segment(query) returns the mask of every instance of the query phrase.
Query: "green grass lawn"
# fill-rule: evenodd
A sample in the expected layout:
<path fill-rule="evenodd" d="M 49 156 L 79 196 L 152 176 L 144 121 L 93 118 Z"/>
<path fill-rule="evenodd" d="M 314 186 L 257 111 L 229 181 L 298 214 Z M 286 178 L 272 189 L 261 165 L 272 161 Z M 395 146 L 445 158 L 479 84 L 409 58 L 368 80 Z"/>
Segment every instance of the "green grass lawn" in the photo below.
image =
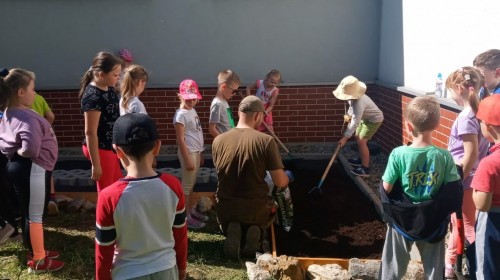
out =
<path fill-rule="evenodd" d="M 0 279 L 94 279 L 95 263 L 94 258 L 94 239 L 95 213 L 76 213 L 70 214 L 62 212 L 58 217 L 48 217 L 45 221 L 45 247 L 50 250 L 56 250 L 61 253 L 60 260 L 65 261 L 65 266 L 59 271 L 47 274 L 34 275 L 28 273 L 26 262 L 26 251 L 20 243 L 8 243 L 0 247 Z M 224 238 L 220 232 L 216 223 L 214 213 L 210 213 L 211 220 L 207 226 L 203 229 L 189 232 L 188 267 L 188 279 L 215 279 L 219 280 L 232 279 L 247 279 L 245 264 L 246 259 L 238 260 L 230 260 L 223 254 L 222 245 Z"/>

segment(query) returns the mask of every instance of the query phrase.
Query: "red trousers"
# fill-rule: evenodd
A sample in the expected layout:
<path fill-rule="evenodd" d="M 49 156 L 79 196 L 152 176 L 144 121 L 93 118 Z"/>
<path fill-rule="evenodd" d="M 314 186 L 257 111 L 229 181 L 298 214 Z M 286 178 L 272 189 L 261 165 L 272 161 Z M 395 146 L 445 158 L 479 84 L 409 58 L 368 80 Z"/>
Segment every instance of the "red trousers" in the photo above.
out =
<path fill-rule="evenodd" d="M 99 154 L 100 162 L 102 170 L 102 174 L 100 178 L 96 183 L 97 184 L 97 188 L 98 194 L 105 188 L 117 181 L 119 179 L 123 177 L 121 172 L 119 160 L 114 152 L 110 150 L 99 149 Z M 84 154 L 86 158 L 90 160 L 90 155 L 88 149 L 86 145 L 82 145 L 82 149 Z"/>

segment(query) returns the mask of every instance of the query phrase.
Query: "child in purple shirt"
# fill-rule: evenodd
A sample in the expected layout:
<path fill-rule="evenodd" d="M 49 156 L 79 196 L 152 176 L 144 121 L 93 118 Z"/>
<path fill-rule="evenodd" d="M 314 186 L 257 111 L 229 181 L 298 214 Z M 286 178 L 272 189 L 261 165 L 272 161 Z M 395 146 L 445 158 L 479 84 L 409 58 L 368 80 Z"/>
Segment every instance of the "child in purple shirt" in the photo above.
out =
<path fill-rule="evenodd" d="M 475 235 L 474 226 L 476 221 L 475 214 L 476 210 L 472 198 L 472 190 L 470 187 L 473 177 L 481 159 L 486 156 L 488 148 L 488 140 L 482 135 L 480 125 L 476 115 L 479 102 L 478 93 L 484 82 L 481 73 L 476 69 L 472 67 L 462 67 L 450 74 L 446 82 L 446 86 L 450 90 L 452 99 L 460 106 L 464 106 L 452 126 L 449 141 L 448 148 L 458 169 L 462 171 L 462 178 L 464 190 L 463 195 L 462 212 L 465 236 L 470 245 L 475 241 Z M 452 267 L 457 263 L 457 248 L 459 240 L 455 234 L 449 236 L 445 259 L 445 278 L 454 278 L 455 274 Z M 453 233 L 458 233 L 457 217 L 454 213 L 451 218 L 452 229 Z"/>
<path fill-rule="evenodd" d="M 7 174 L 13 186 L 22 214 L 21 224 L 24 245 L 29 251 L 27 264 L 30 272 L 39 273 L 58 270 L 64 266 L 63 262 L 54 259 L 60 256 L 57 251 L 46 251 L 44 246 L 43 223 L 43 214 L 50 188 L 50 178 L 57 159 L 58 148 L 56 137 L 48 121 L 30 109 L 35 97 L 34 87 L 35 73 L 22 69 L 11 69 L 5 77 L 0 79 L 0 108 L 5 108 L 4 114 L 0 122 L 0 152 L 8 157 Z"/>

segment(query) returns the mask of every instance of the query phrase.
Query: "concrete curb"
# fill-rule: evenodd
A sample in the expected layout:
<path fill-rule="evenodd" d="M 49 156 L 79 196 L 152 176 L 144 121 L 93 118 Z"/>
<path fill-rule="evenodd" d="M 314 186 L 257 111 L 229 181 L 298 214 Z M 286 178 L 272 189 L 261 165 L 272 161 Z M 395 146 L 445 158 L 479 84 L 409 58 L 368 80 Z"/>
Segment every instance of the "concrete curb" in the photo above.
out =
<path fill-rule="evenodd" d="M 381 200 L 366 183 L 361 177 L 355 175 L 350 172 L 353 169 L 351 165 L 350 165 L 345 157 L 342 152 L 340 153 L 339 153 L 338 157 L 346 172 L 349 176 L 355 183 L 358 187 L 365 195 L 368 198 L 372 201 L 375 206 L 376 210 L 382 219 L 382 212 L 383 214 Z"/>
<path fill-rule="evenodd" d="M 310 142 L 308 143 L 286 143 L 285 145 L 289 150 L 293 158 L 316 159 L 320 159 L 329 158 L 335 147 L 335 143 Z M 59 148 L 58 160 L 86 160 L 83 154 L 81 146 L 77 147 L 63 147 Z M 159 156 L 158 155 L 157 160 L 162 161 L 177 160 L 177 145 L 162 145 Z M 211 145 L 207 144 L 206 143 L 204 152 L 202 153 L 206 159 L 211 159 Z M 280 149 L 281 155 L 283 160 L 288 160 L 290 157 Z"/>
<path fill-rule="evenodd" d="M 361 177 L 355 175 L 350 172 L 353 168 L 348 162 L 344 155 L 341 153 L 339 153 L 338 157 L 341 163 L 350 177 L 365 195 L 373 202 L 378 213 L 382 219 L 383 211 L 382 205 L 380 199 L 366 183 Z M 420 262 L 421 260 L 420 254 L 415 244 L 413 244 L 410 253 L 410 259 L 416 261 Z"/>

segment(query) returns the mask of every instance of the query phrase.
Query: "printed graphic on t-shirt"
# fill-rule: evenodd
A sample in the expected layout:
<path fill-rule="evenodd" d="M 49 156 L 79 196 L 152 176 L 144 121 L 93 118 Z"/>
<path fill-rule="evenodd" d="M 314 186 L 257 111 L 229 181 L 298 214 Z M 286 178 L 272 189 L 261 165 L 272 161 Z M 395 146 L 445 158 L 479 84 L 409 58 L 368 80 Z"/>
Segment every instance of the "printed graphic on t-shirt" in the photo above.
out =
<path fill-rule="evenodd" d="M 228 116 L 230 127 L 233 128 L 235 127 L 235 123 L 233 115 L 231 108 L 226 108 L 226 111 Z"/>
<path fill-rule="evenodd" d="M 197 131 L 201 131 L 202 127 L 201 129 L 201 123 L 199 118 L 196 114 L 195 118 L 196 128 Z"/>
<path fill-rule="evenodd" d="M 421 197 L 426 195 L 430 195 L 434 187 L 438 185 L 438 180 L 439 172 L 435 170 L 433 163 L 428 169 L 425 162 L 424 166 L 414 171 L 407 174 L 408 184 L 408 193 L 412 192 L 416 195 Z"/>
<path fill-rule="evenodd" d="M 98 111 L 101 113 L 99 118 L 98 129 L 97 131 L 99 143 L 98 144 L 100 149 L 112 149 L 111 142 L 112 144 L 112 132 L 114 123 L 120 115 L 119 108 L 119 97 L 113 90 L 113 88 L 109 88 L 108 91 L 104 91 L 92 85 L 88 85 L 83 95 L 81 102 L 81 112 Z"/>

